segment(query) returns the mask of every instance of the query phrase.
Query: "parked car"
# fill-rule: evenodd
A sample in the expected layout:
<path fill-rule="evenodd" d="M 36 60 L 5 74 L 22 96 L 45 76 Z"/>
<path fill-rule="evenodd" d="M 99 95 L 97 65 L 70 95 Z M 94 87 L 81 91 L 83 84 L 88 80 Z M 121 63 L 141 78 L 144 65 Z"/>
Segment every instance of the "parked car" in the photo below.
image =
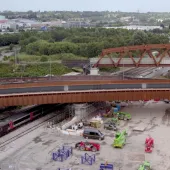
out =
<path fill-rule="evenodd" d="M 100 144 L 91 142 L 81 142 L 83 141 L 76 143 L 75 148 L 82 151 L 90 151 L 95 152 L 100 150 Z"/>
<path fill-rule="evenodd" d="M 170 100 L 166 99 L 163 101 L 168 104 L 170 103 Z"/>
<path fill-rule="evenodd" d="M 117 131 L 117 128 L 115 123 L 111 122 L 107 122 L 105 123 L 104 124 L 104 129 Z"/>
<path fill-rule="evenodd" d="M 93 139 L 104 140 L 105 137 L 106 136 L 97 129 L 93 128 L 85 128 L 83 132 L 83 137 L 87 139 L 90 138 L 88 139 Z"/>

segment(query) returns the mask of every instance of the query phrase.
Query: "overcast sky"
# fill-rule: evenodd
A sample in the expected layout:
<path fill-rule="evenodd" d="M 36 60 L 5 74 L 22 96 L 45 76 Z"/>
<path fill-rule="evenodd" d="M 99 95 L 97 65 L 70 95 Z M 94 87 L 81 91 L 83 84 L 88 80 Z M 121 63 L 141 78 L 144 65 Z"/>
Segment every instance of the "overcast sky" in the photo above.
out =
<path fill-rule="evenodd" d="M 0 11 L 8 10 L 17 11 L 26 11 L 31 10 L 36 11 L 40 10 L 41 11 L 58 10 L 87 11 L 107 11 L 105 10 L 114 11 L 126 11 L 128 12 L 140 10 L 138 11 L 142 12 L 146 12 L 150 11 L 157 12 L 170 12 L 170 0 L 0 0 Z"/>

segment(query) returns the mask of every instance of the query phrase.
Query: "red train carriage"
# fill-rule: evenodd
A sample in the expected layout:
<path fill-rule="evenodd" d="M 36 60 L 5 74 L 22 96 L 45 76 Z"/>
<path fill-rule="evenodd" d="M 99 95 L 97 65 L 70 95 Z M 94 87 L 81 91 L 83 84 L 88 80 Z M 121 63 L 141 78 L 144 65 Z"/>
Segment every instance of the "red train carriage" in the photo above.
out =
<path fill-rule="evenodd" d="M 0 137 L 6 134 L 16 128 L 30 121 L 32 121 L 39 117 L 43 116 L 44 115 L 53 111 L 63 105 L 64 104 L 58 104 L 60 105 L 55 105 L 52 107 L 46 106 L 39 108 L 36 110 L 29 112 L 31 113 L 25 112 L 24 112 L 12 114 L 3 113 L 3 117 L 1 113 L 0 121 Z"/>

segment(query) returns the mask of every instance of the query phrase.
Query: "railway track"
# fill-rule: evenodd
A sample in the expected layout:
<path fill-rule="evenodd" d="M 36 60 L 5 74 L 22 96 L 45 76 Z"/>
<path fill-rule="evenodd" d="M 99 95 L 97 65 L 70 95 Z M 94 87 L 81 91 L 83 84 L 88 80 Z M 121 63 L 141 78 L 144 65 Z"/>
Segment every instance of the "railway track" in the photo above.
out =
<path fill-rule="evenodd" d="M 36 124 L 31 127 L 28 126 L 28 129 L 27 129 L 22 132 L 21 132 L 18 134 L 12 137 L 10 137 L 10 138 L 3 141 L 1 140 L 2 138 L 1 136 L 0 141 L 0 148 L 2 148 L 18 139 L 31 132 L 46 124 L 47 122 L 48 121 L 49 121 L 58 116 L 62 116 L 60 115 L 64 113 L 61 112 L 61 114 L 56 115 L 56 111 L 55 113 L 48 115 L 45 116 L 39 119 L 44 119 L 39 122 L 39 121 L 30 122 L 33 124 L 35 123 Z M 63 119 L 59 120 L 59 121 L 63 121 L 61 120 Z M 26 124 L 29 125 L 31 124 Z"/>

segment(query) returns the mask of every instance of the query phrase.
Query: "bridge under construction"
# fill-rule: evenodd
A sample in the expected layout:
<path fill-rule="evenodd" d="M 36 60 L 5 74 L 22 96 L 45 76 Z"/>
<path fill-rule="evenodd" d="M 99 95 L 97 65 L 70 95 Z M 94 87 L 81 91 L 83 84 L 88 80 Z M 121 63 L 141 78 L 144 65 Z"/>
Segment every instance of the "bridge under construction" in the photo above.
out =
<path fill-rule="evenodd" d="M 95 102 L 111 100 L 139 100 L 162 99 L 170 99 L 170 80 L 165 80 L 161 79 L 157 80 L 147 79 L 137 79 L 132 77 L 130 78 L 124 77 L 124 78 L 113 76 L 87 75 L 83 75 L 79 76 L 62 76 L 46 78 L 45 77 L 35 78 L 26 78 L 0 79 L 0 102 L 1 106 L 29 105 L 36 104 L 68 103 L 74 103 Z M 157 45 L 147 45 L 135 46 L 123 47 L 107 49 L 103 50 L 99 58 L 91 59 L 90 64 L 92 69 L 99 67 L 119 67 L 123 66 L 127 67 L 131 66 L 136 67 L 158 67 L 162 66 L 166 67 L 170 67 L 170 44 L 159 44 Z M 156 51 L 158 53 L 155 55 L 152 53 Z"/>
<path fill-rule="evenodd" d="M 95 80 L 96 75 L 93 80 L 87 80 L 85 81 L 81 80 L 77 80 L 76 81 L 76 76 L 73 76 L 72 79 L 75 77 L 75 80 L 61 81 L 34 82 L 30 83 L 0 84 L 0 100 L 1 106 L 29 105 L 36 104 L 64 103 L 72 103 L 95 102 L 101 101 L 124 100 L 140 100 L 161 99 L 170 99 L 170 80 L 126 80 L 105 80 L 103 75 L 103 80 Z M 81 76 L 82 79 L 87 76 Z"/>

